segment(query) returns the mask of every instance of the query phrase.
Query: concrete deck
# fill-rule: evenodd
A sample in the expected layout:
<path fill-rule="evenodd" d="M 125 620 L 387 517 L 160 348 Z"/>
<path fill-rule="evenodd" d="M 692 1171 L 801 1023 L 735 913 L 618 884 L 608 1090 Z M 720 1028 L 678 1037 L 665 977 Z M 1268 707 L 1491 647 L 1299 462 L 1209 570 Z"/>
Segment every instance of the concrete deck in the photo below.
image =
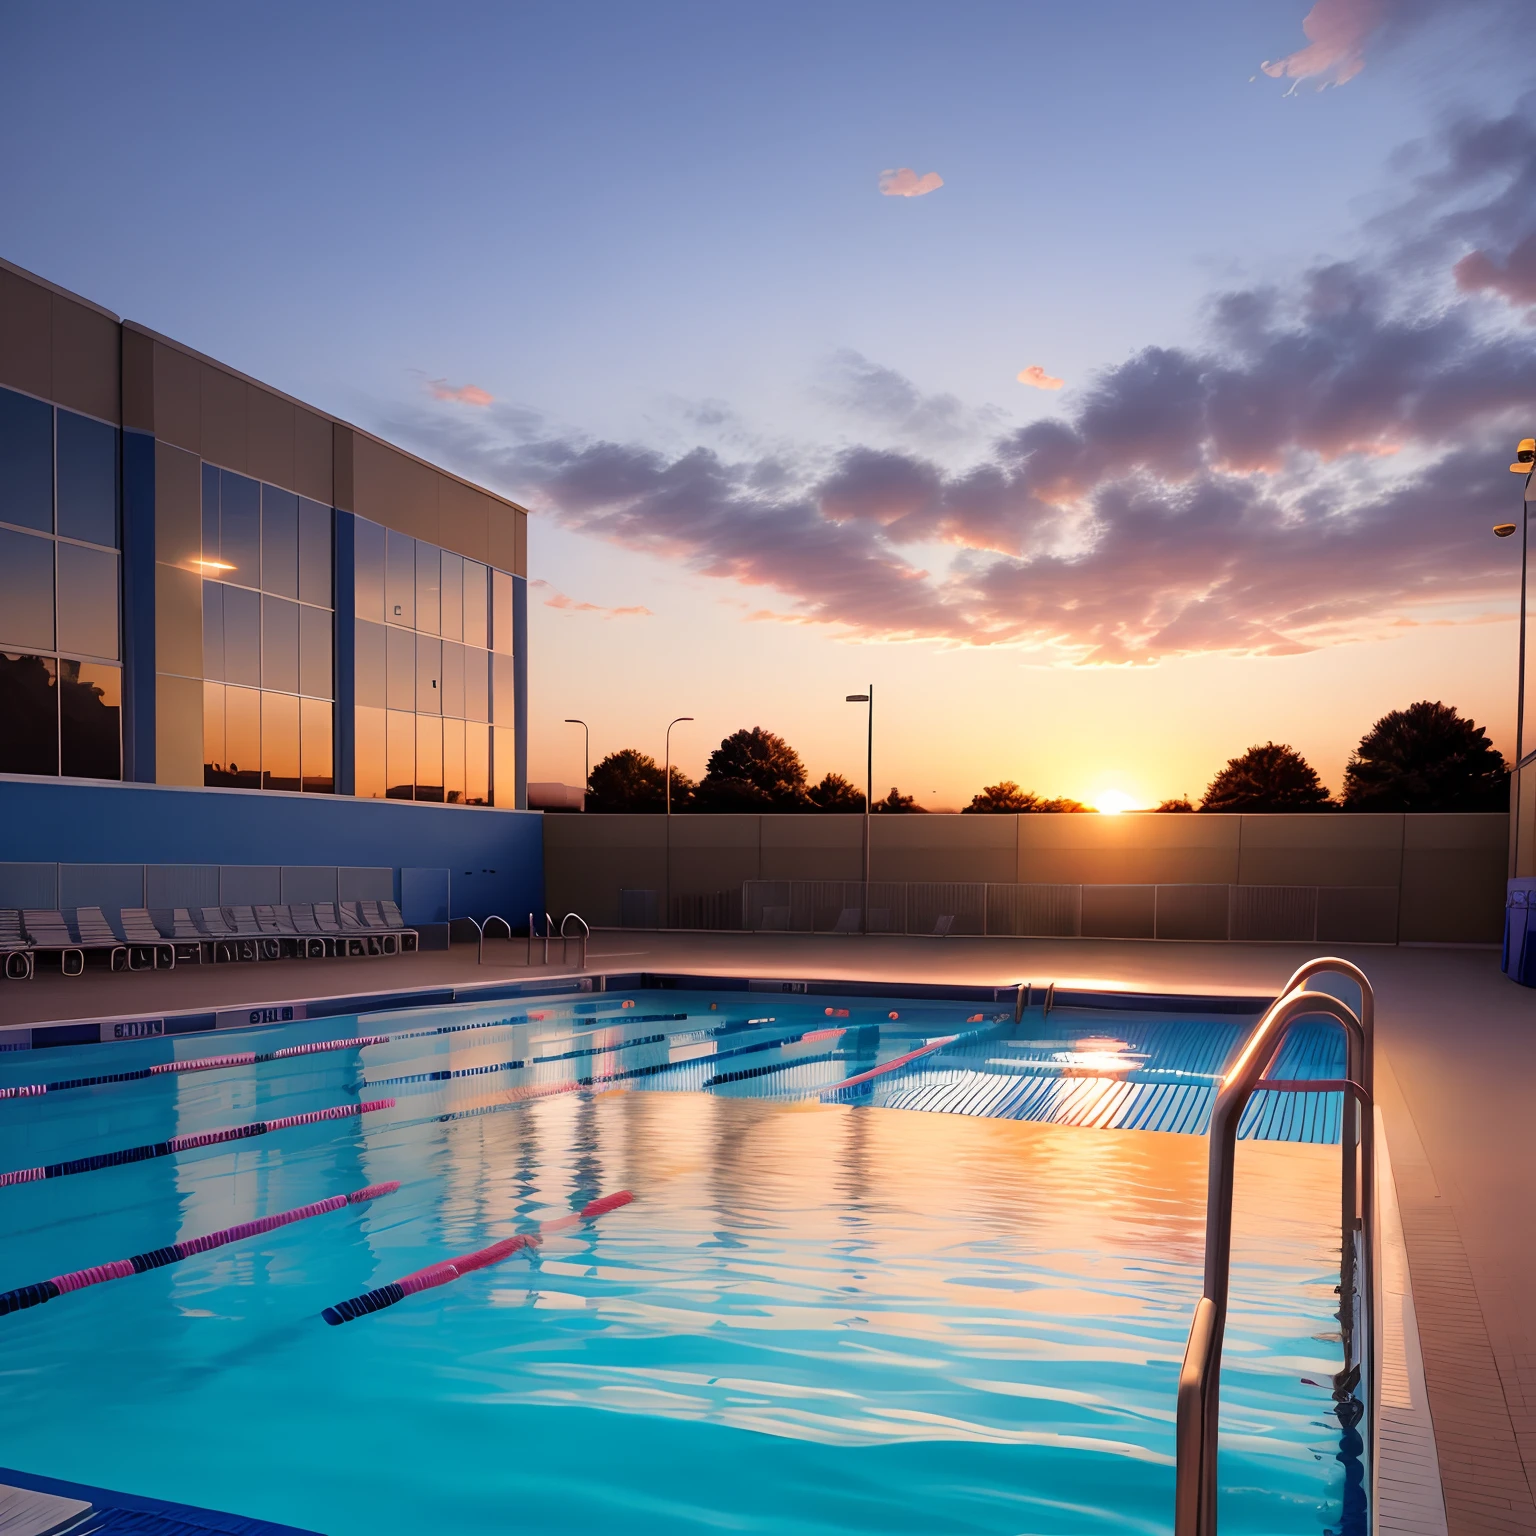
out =
<path fill-rule="evenodd" d="M 1536 1111 L 1536 993 L 1505 981 L 1492 950 L 1342 948 L 1373 980 L 1378 998 L 1378 1092 L 1393 1162 L 1450 1536 L 1536 1530 L 1536 1201 Z M 1273 993 L 1318 946 L 1154 943 L 1081 940 L 946 940 L 608 932 L 594 936 L 588 967 L 799 977 L 1057 983 L 1078 982 L 1166 992 Z M 473 948 L 375 961 L 322 961 L 182 969 L 166 974 L 54 976 L 0 986 L 0 1025 L 262 1003 L 360 991 L 528 978 L 521 943 L 488 945 L 488 963 L 477 967 Z"/>

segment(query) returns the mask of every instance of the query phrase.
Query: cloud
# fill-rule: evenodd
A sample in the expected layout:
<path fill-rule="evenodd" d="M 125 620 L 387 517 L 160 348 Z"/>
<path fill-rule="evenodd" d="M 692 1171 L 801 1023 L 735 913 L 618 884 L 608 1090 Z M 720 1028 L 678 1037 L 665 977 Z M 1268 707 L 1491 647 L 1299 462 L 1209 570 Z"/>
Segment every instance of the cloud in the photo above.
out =
<path fill-rule="evenodd" d="M 1297 80 L 1320 80 L 1323 85 L 1342 85 L 1355 77 L 1364 68 L 1364 48 L 1386 19 L 1391 0 L 1317 0 L 1301 23 L 1308 45 L 1276 61 L 1265 61 L 1261 67 L 1268 76 Z"/>
<path fill-rule="evenodd" d="M 637 617 L 649 617 L 654 616 L 651 610 L 642 605 L 632 605 L 617 607 L 609 607 L 575 599 L 553 587 L 547 580 L 539 578 L 531 581 L 529 586 L 545 591 L 544 606 L 559 610 L 578 613 L 594 613 L 606 618 Z"/>
<path fill-rule="evenodd" d="M 427 380 L 427 390 L 434 399 L 485 408 L 494 402 L 494 397 L 488 392 L 473 384 L 450 386 L 445 379 Z"/>
<path fill-rule="evenodd" d="M 1502 264 L 1483 250 L 1473 251 L 1457 262 L 1453 270 L 1457 286 L 1464 292 L 1490 291 L 1501 295 L 1515 306 L 1536 306 L 1536 236 L 1530 236 L 1514 247 Z"/>
<path fill-rule="evenodd" d="M 1028 365 L 1017 376 L 1018 382 L 1040 389 L 1050 391 L 1060 390 L 1065 382 L 1060 378 L 1049 375 L 1041 365 Z"/>
<path fill-rule="evenodd" d="M 907 167 L 888 169 L 881 173 L 878 185 L 881 195 L 907 198 L 924 196 L 944 186 L 943 179 L 935 172 L 929 172 L 919 177 L 915 171 Z"/>
<path fill-rule="evenodd" d="M 948 444 L 995 433 L 1008 417 L 994 406 L 970 407 L 951 392 L 923 393 L 903 373 L 872 361 L 853 349 L 844 349 L 832 354 L 817 392 L 825 400 L 866 423 L 877 424 L 905 442 L 917 438 L 937 444 Z"/>
<path fill-rule="evenodd" d="M 568 527 L 759 593 L 753 607 L 858 638 L 1022 647 L 1082 663 L 1125 665 L 1196 652 L 1283 655 L 1484 610 L 1508 599 L 1509 562 L 1484 530 L 1504 512 L 1504 452 L 1536 395 L 1536 352 L 1517 316 L 1456 284 L 1451 272 L 1471 249 L 1497 255 L 1496 272 L 1520 294 L 1524 244 L 1536 236 L 1536 199 L 1527 196 L 1536 134 L 1536 99 L 1504 118 L 1453 124 L 1423 157 L 1396 216 L 1379 223 L 1365 260 L 1323 263 L 1282 284 L 1214 295 L 1199 346 L 1149 346 L 1075 390 L 1071 410 L 997 435 L 970 462 L 950 467 L 912 441 L 729 456 L 701 445 L 679 453 L 561 432 L 504 406 L 471 417 L 422 412 L 407 425 L 429 450 L 502 487 Z M 927 398 L 902 376 L 861 359 L 847 371 L 894 420 Z"/>

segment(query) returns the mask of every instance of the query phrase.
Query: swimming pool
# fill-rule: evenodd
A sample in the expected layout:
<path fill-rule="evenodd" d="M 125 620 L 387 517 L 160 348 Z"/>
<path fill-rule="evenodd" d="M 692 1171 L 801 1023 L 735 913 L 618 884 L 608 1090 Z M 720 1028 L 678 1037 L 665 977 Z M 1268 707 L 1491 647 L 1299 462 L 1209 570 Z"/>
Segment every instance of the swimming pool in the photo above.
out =
<path fill-rule="evenodd" d="M 0 1431 L 8 1461 L 29 1471 L 239 1511 L 340 1535 L 455 1529 L 1067 1532 L 1171 1529 L 1174 1383 L 1200 1281 L 1206 1143 L 1125 1125 L 1125 1087 L 1207 1089 L 1243 1030 L 1225 1019 L 1006 1010 L 908 998 L 803 998 L 674 989 L 384 1014 L 201 1037 L 0 1056 L 0 1087 L 136 1071 L 148 1065 L 364 1035 L 392 1038 L 363 1047 L 65 1090 L 0 1103 L 0 1170 L 12 1170 L 392 1097 L 394 1106 L 0 1189 L 0 1292 L 397 1180 L 396 1191 L 0 1317 Z M 1329 1393 L 1337 1346 L 1337 1155 L 1317 1114 L 1267 1126 L 1297 1140 L 1244 1142 L 1223 1402 L 1223 1528 L 1253 1533 L 1339 1529 L 1350 1448 Z M 326 1327 L 323 1309 L 622 1191 L 633 1203 L 340 1327 Z M 949 1035 L 957 1042 L 824 1101 L 815 1092 Z M 871 1112 L 940 1089 L 959 1113 Z M 1071 1122 L 1084 1083 L 1122 1106 Z"/>

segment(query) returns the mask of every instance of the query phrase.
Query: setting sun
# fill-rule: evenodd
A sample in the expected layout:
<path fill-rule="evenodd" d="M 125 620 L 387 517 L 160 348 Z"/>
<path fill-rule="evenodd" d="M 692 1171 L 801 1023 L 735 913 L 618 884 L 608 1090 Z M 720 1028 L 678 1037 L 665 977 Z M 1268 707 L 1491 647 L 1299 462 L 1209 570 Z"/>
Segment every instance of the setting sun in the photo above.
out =
<path fill-rule="evenodd" d="M 1101 814 L 1114 815 L 1137 808 L 1131 796 L 1121 790 L 1109 789 L 1099 793 L 1093 798 L 1098 810 Z"/>

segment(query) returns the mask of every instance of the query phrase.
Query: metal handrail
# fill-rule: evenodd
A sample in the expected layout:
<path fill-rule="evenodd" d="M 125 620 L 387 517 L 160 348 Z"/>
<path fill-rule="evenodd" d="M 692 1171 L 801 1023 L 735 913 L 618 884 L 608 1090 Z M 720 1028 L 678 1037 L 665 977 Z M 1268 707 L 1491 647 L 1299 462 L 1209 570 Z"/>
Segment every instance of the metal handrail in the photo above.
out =
<path fill-rule="evenodd" d="M 485 919 L 483 924 L 472 917 L 465 918 L 476 928 L 478 938 L 477 951 L 477 964 L 483 964 L 483 949 L 486 932 L 490 924 L 498 921 L 502 923 L 509 941 L 513 936 L 510 925 L 506 919 L 497 914 L 492 914 Z"/>
<path fill-rule="evenodd" d="M 579 945 L 579 960 L 578 969 L 584 970 L 586 965 L 587 947 L 590 936 L 590 927 L 580 915 L 574 912 L 568 912 L 562 919 L 558 935 L 562 940 L 562 966 L 568 963 L 569 944 L 573 938 Z M 582 933 L 567 936 L 566 925 L 574 919 L 581 925 Z"/>
<path fill-rule="evenodd" d="M 1217 1528 L 1217 1456 L 1221 1359 L 1229 1292 L 1235 1147 L 1240 1120 L 1253 1093 L 1262 1087 L 1283 1091 L 1322 1088 L 1321 1084 L 1268 1079 L 1267 1073 L 1294 1022 L 1319 1014 L 1336 1020 L 1347 1033 L 1347 1081 L 1326 1080 L 1328 1091 L 1344 1091 L 1348 1108 L 1342 1118 L 1341 1321 L 1345 1326 L 1346 1374 L 1357 1349 L 1352 1320 L 1356 1232 L 1362 1232 L 1368 1263 L 1374 1222 L 1373 1201 L 1366 1194 L 1363 1229 L 1357 1191 L 1355 1105 L 1367 1110 L 1359 1118 L 1358 1141 L 1362 1164 L 1371 1164 L 1374 1127 L 1369 1095 L 1361 1080 L 1370 1077 L 1368 1040 L 1360 1018 L 1345 1004 L 1328 994 L 1297 990 L 1280 997 L 1263 1016 L 1220 1084 L 1211 1115 L 1204 1283 L 1180 1375 L 1176 1424 L 1176 1536 L 1215 1536 Z M 1377 1372 L 1374 1358 L 1369 1361 L 1371 1379 Z"/>

